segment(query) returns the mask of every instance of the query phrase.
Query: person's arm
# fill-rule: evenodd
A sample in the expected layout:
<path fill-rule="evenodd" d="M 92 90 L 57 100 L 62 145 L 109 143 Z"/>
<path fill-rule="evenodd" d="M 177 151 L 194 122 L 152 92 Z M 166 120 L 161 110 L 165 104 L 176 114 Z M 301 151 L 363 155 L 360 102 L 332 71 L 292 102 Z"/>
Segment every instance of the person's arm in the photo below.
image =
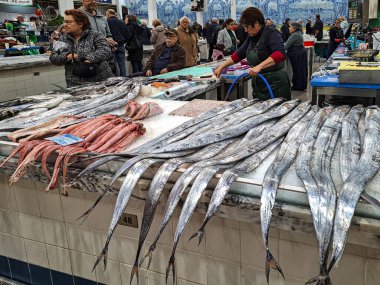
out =
<path fill-rule="evenodd" d="M 112 53 L 110 48 L 103 34 L 95 32 L 93 44 L 95 47 L 95 51 L 91 53 L 85 54 L 84 57 L 87 60 L 93 63 L 100 63 L 104 61 L 106 61 L 111 57 Z"/>
<path fill-rule="evenodd" d="M 232 59 L 234 63 L 240 62 L 242 59 L 246 58 L 246 53 L 250 43 L 250 37 L 247 37 L 245 41 L 238 50 L 231 55 L 231 59 Z"/>
<path fill-rule="evenodd" d="M 217 39 L 217 44 L 221 44 L 225 45 L 224 38 L 224 33 L 222 29 L 218 34 Z"/>
<path fill-rule="evenodd" d="M 67 57 L 69 53 L 70 52 L 62 52 L 58 53 L 54 51 L 53 50 L 49 58 L 50 62 L 55 65 L 60 66 L 66 64 L 68 60 L 67 61 Z"/>
<path fill-rule="evenodd" d="M 157 49 L 154 49 L 154 50 L 146 64 L 144 71 L 146 74 L 148 71 L 152 72 L 153 68 L 154 60 L 156 58 L 157 54 Z M 145 75 L 148 76 L 152 76 L 147 74 Z"/>
<path fill-rule="evenodd" d="M 296 39 L 295 38 L 294 34 L 291 34 L 288 39 L 284 45 L 285 51 L 289 51 L 288 50 L 294 43 Z"/>
<path fill-rule="evenodd" d="M 218 79 L 221 75 L 221 73 L 223 70 L 224 69 L 234 64 L 235 64 L 235 63 L 232 58 L 231 56 L 230 58 L 217 68 L 214 72 L 215 75 Z"/>

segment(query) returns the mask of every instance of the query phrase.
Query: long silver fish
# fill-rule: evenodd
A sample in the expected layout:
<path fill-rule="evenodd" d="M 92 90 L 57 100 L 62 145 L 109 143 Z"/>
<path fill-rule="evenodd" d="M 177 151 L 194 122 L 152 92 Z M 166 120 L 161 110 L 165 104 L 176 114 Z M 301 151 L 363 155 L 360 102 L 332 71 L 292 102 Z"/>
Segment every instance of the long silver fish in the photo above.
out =
<path fill-rule="evenodd" d="M 239 106 L 252 104 L 252 102 L 244 99 L 236 100 L 225 106 L 218 107 L 204 113 L 197 117 L 185 122 L 173 130 L 171 130 L 161 135 L 161 136 L 151 140 L 144 144 L 131 150 L 131 153 L 146 153 L 148 149 L 149 149 L 158 144 L 178 134 L 191 127 L 196 126 L 218 115 L 225 115 L 230 112 L 234 112 Z"/>
<path fill-rule="evenodd" d="M 137 182 L 146 169 L 155 164 L 163 161 L 160 159 L 147 159 L 138 162 L 130 169 L 126 177 L 123 182 L 118 194 L 117 201 L 116 199 L 115 207 L 112 218 L 104 248 L 103 249 L 97 258 L 93 268 L 93 271 L 103 257 L 104 259 L 104 267 L 106 267 L 107 258 L 108 246 L 118 222 L 126 207 L 133 190 Z"/>
<path fill-rule="evenodd" d="M 279 121 L 278 123 L 258 137 L 240 149 L 224 157 L 220 157 L 216 160 L 209 160 L 202 163 L 194 164 L 193 167 L 203 168 L 209 165 L 226 164 L 241 160 L 258 152 L 280 139 L 310 110 L 310 101 L 302 103 L 290 113 Z M 201 242 L 204 235 L 204 228 L 213 215 L 217 212 L 223 200 L 229 189 L 229 187 L 222 187 L 223 185 L 218 186 L 218 191 L 215 190 L 211 198 L 207 212 L 203 222 L 201 226 L 197 232 L 193 234 L 191 238 L 198 236 Z M 236 179 L 236 173 L 232 172 L 229 176 L 233 176 L 229 179 Z"/>
<path fill-rule="evenodd" d="M 313 147 L 324 122 L 328 115 L 333 111 L 333 107 L 327 107 L 319 110 L 318 112 L 310 122 L 309 126 L 301 143 L 298 150 L 299 154 L 296 160 L 296 171 L 297 175 L 303 183 L 308 196 L 309 203 L 312 215 L 314 227 L 317 234 L 318 243 L 320 244 L 322 242 L 319 237 L 319 227 L 316 226 L 320 223 L 318 212 L 319 204 L 319 196 L 318 186 L 316 182 L 311 173 L 311 169 L 310 164 L 311 164 Z M 320 272 L 322 272 L 323 266 L 323 253 L 319 249 L 319 254 Z M 318 247 L 321 249 L 321 245 Z"/>
<path fill-rule="evenodd" d="M 160 168 L 153 179 L 148 192 L 148 196 L 145 204 L 142 224 L 142 228 L 140 233 L 138 249 L 134 266 L 131 275 L 131 281 L 135 273 L 137 276 L 138 268 L 138 258 L 143 244 L 150 228 L 159 199 L 164 187 L 172 173 L 183 163 L 195 162 L 204 159 L 211 158 L 227 148 L 227 150 L 232 147 L 235 140 L 227 140 L 211 145 L 207 146 L 199 151 L 190 156 L 182 158 L 172 159 L 164 163 Z M 171 208 L 168 210 L 169 205 L 173 199 L 175 206 L 178 202 L 176 198 L 179 196 L 178 201 L 182 194 L 181 192 L 183 188 L 177 187 L 177 189 L 173 188 L 167 202 L 164 218 L 160 228 L 159 233 L 140 263 L 140 267 L 146 257 L 149 257 L 148 269 L 151 262 L 152 254 L 156 247 L 156 244 L 168 221 L 173 213 Z"/>
<path fill-rule="evenodd" d="M 269 277 L 270 269 L 272 268 L 280 272 L 283 277 L 285 277 L 279 264 L 270 251 L 269 246 L 269 230 L 272 214 L 272 210 L 275 203 L 276 194 L 282 177 L 291 165 L 297 156 L 298 148 L 309 122 L 315 114 L 315 112 L 312 108 L 303 118 L 290 129 L 273 162 L 267 170 L 264 177 L 261 198 L 260 216 L 261 218 L 261 227 L 262 235 L 266 252 L 265 271 L 268 284 L 269 284 Z"/>
<path fill-rule="evenodd" d="M 276 108 L 272 110 L 268 110 L 277 102 L 268 100 L 266 105 L 262 105 L 264 113 L 258 115 L 246 120 L 241 123 L 213 133 L 209 133 L 200 135 L 194 138 L 187 139 L 171 144 L 165 146 L 152 152 L 157 153 L 175 151 L 195 148 L 216 142 L 235 137 L 239 136 L 247 132 L 254 127 L 266 121 L 280 117 L 285 115 L 295 107 L 299 104 L 299 100 L 288 101 L 282 104 Z M 293 108 L 288 108 L 291 106 Z M 265 112 L 266 110 L 270 111 Z"/>
<path fill-rule="evenodd" d="M 343 121 L 342 126 L 341 153 L 340 151 L 340 170 L 343 182 L 347 179 L 351 172 L 354 167 L 359 160 L 361 151 L 361 139 L 359 131 L 359 123 L 361 116 L 365 109 L 360 105 L 352 107 L 349 113 Z M 360 197 L 369 203 L 378 208 L 380 208 L 380 202 L 376 198 L 369 194 L 365 191 L 363 191 Z"/>
<path fill-rule="evenodd" d="M 324 123 L 319 133 L 312 152 L 312 158 L 310 166 L 311 173 L 317 184 L 317 204 L 315 216 L 317 216 L 319 220 L 314 220 L 319 247 L 320 255 L 320 275 L 308 281 L 307 285 L 316 281 L 319 284 L 330 284 L 331 282 L 327 270 L 327 260 L 332 231 L 333 226 L 337 195 L 334 183 L 331 174 L 331 159 L 341 130 L 342 122 L 345 116 L 350 110 L 350 106 L 340 106 L 335 109 L 328 117 Z"/>
<path fill-rule="evenodd" d="M 333 232 L 332 251 L 331 261 L 329 267 L 329 272 L 334 265 L 338 263 L 342 256 L 347 239 L 349 229 L 359 197 L 367 185 L 377 173 L 380 167 L 380 147 L 379 143 L 380 137 L 380 108 L 377 106 L 372 106 L 367 108 L 366 113 L 366 128 L 364 140 L 363 151 L 359 161 L 354 167 L 349 176 L 344 183 L 339 197 L 337 202 L 337 206 Z"/>

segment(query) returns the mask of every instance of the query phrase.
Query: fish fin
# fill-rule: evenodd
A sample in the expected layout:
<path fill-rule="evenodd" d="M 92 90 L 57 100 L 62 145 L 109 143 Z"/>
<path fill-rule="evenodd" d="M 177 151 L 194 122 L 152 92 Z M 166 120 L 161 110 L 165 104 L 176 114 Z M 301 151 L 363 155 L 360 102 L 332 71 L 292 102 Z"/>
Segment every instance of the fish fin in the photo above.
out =
<path fill-rule="evenodd" d="M 139 269 L 138 265 L 135 264 L 132 269 L 130 279 L 130 285 L 132 284 L 133 278 L 136 274 L 137 284 L 139 284 L 139 277 L 138 272 L 139 274 Z"/>
<path fill-rule="evenodd" d="M 107 187 L 104 192 L 103 192 L 101 196 L 98 197 L 98 198 L 92 206 L 84 213 L 79 217 L 75 220 L 77 221 L 81 219 L 83 219 L 81 223 L 82 224 L 92 212 L 97 205 L 104 196 L 105 196 L 107 192 L 108 194 L 109 188 Z"/>
<path fill-rule="evenodd" d="M 284 275 L 280 266 L 276 259 L 274 258 L 269 249 L 267 249 L 266 252 L 267 253 L 266 255 L 265 270 L 267 282 L 269 285 L 269 276 L 270 270 L 271 268 L 278 271 L 282 276 L 285 279 Z"/>
<path fill-rule="evenodd" d="M 305 283 L 305 285 L 316 283 L 316 285 L 332 285 L 332 283 L 330 277 L 327 275 L 319 275 L 313 278 L 312 278 Z"/>
<path fill-rule="evenodd" d="M 167 269 L 166 270 L 166 284 L 168 284 L 168 280 L 170 268 L 172 268 L 173 280 L 173 285 L 175 285 L 176 277 L 175 266 L 174 261 L 175 263 L 175 258 L 173 254 L 170 258 Z"/>
<path fill-rule="evenodd" d="M 153 252 L 155 250 L 155 246 L 156 245 L 152 244 L 149 249 L 141 260 L 139 264 L 139 266 L 140 268 L 142 264 L 147 257 L 149 257 L 148 261 L 147 270 L 149 270 L 151 264 Z"/>
<path fill-rule="evenodd" d="M 202 228 L 200 229 L 189 238 L 189 241 L 194 238 L 198 236 L 199 240 L 198 242 L 198 246 L 199 246 L 204 236 L 204 229 Z"/>
<path fill-rule="evenodd" d="M 369 192 L 364 191 L 363 193 L 362 191 L 361 198 L 363 199 L 370 204 L 375 207 L 379 209 L 380 209 L 380 201 L 368 193 Z"/>
<path fill-rule="evenodd" d="M 101 252 L 97 258 L 94 265 L 92 269 L 92 273 L 94 271 L 96 267 L 102 259 L 102 258 L 106 259 L 107 255 L 107 252 L 108 250 L 106 246 Z M 104 266 L 106 266 L 106 262 L 104 262 Z"/>

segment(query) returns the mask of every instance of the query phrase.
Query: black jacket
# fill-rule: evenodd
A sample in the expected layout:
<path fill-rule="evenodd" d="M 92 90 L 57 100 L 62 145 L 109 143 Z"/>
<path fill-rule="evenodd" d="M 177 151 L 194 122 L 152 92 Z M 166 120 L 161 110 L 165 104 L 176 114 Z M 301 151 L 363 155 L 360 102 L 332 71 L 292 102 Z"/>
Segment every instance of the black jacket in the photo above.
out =
<path fill-rule="evenodd" d="M 126 24 L 121 20 L 116 17 L 111 17 L 107 19 L 108 25 L 109 25 L 112 36 L 113 39 L 120 44 L 122 44 L 126 43 L 127 39 L 130 38 L 129 32 Z"/>
<path fill-rule="evenodd" d="M 213 22 L 207 27 L 206 34 L 207 43 L 212 44 L 213 42 L 213 33 L 215 28 L 218 24 L 214 22 Z"/>
<path fill-rule="evenodd" d="M 214 29 L 212 37 L 213 44 L 216 45 L 217 43 L 218 34 L 221 29 L 222 29 L 222 25 L 220 24 L 218 24 Z"/>
<path fill-rule="evenodd" d="M 311 35 L 313 35 L 313 31 L 312 28 L 311 23 L 308 22 L 306 25 L 306 34 Z"/>
<path fill-rule="evenodd" d="M 150 29 L 146 26 L 141 26 L 143 30 L 142 35 L 141 33 L 141 38 L 142 44 L 146 45 L 150 45 L 151 43 L 150 44 L 151 33 Z"/>
<path fill-rule="evenodd" d="M 143 48 L 142 43 L 141 36 L 143 32 L 143 28 L 136 23 L 132 22 L 133 23 L 128 23 L 127 26 L 129 31 L 130 37 L 127 41 L 126 48 L 128 52 L 128 55 L 127 60 L 130 61 L 141 61 L 143 57 Z M 134 38 L 132 37 L 136 37 L 137 41 L 140 43 L 141 47 L 137 50 L 128 50 L 128 43 Z"/>
<path fill-rule="evenodd" d="M 323 36 L 323 23 L 320 19 L 316 21 L 313 27 L 313 30 L 314 34 L 318 41 L 322 40 Z"/>
<path fill-rule="evenodd" d="M 289 26 L 290 28 L 289 24 L 285 23 L 284 23 L 281 28 L 281 33 L 284 43 L 286 42 L 290 35 Z"/>
<path fill-rule="evenodd" d="M 170 54 L 170 59 L 168 64 L 166 68 L 167 68 L 169 72 L 171 71 L 183 69 L 185 66 L 185 51 L 177 42 L 172 48 L 172 50 Z M 144 74 L 147 70 L 153 70 L 155 63 L 160 57 L 162 52 L 167 45 L 165 43 L 156 47 L 149 59 L 144 70 Z"/>

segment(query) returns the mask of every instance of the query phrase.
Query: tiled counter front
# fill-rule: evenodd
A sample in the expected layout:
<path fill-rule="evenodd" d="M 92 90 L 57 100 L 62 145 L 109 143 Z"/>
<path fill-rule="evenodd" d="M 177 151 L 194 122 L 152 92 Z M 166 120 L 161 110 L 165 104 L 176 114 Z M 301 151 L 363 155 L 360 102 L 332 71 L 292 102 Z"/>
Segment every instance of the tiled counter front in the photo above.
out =
<path fill-rule="evenodd" d="M 108 195 L 89 218 L 82 224 L 76 220 L 93 202 L 100 194 L 70 189 L 70 197 L 63 197 L 56 191 L 44 192 L 45 184 L 28 180 L 22 180 L 9 189 L 8 184 L 9 176 L 1 175 L 0 180 L 0 207 L 1 237 L 0 248 L 2 275 L 6 272 L 14 277 L 22 275 L 33 284 L 129 284 L 129 278 L 137 247 L 137 241 L 140 229 L 119 225 L 110 245 L 108 265 L 105 272 L 101 264 L 92 272 L 94 261 L 103 246 L 116 199 L 116 195 Z M 196 240 L 187 241 L 190 235 L 199 227 L 203 214 L 196 213 L 186 230 L 177 250 L 176 261 L 178 285 L 204 284 L 211 285 L 239 285 L 266 284 L 264 269 L 264 250 L 259 225 L 216 217 L 207 225 L 205 238 L 198 248 Z M 318 272 L 318 255 L 316 242 L 313 234 L 291 232 L 272 228 L 270 232 L 270 244 L 274 254 L 278 259 L 286 276 L 285 281 L 275 272 L 271 273 L 271 285 L 300 285 Z M 372 285 L 379 284 L 380 261 L 380 241 L 374 242 L 379 248 L 370 248 L 349 244 L 338 268 L 333 271 L 332 276 L 334 284 L 355 285 Z M 165 271 L 171 251 L 171 246 L 178 215 L 178 211 L 176 218 L 170 223 L 159 242 L 149 272 L 141 268 L 140 277 L 140 285 L 157 285 L 165 284 Z M 140 228 L 143 209 L 143 202 L 132 198 L 125 212 L 137 215 Z M 152 241 L 162 219 L 161 207 L 153 223 L 144 252 Z"/>
<path fill-rule="evenodd" d="M 0 102 L 24 96 L 41 94 L 58 88 L 52 84 L 58 85 L 62 87 L 66 87 L 65 75 L 63 66 L 56 66 L 49 64 L 47 65 L 21 68 L 17 69 L 8 69 L 0 70 Z"/>

